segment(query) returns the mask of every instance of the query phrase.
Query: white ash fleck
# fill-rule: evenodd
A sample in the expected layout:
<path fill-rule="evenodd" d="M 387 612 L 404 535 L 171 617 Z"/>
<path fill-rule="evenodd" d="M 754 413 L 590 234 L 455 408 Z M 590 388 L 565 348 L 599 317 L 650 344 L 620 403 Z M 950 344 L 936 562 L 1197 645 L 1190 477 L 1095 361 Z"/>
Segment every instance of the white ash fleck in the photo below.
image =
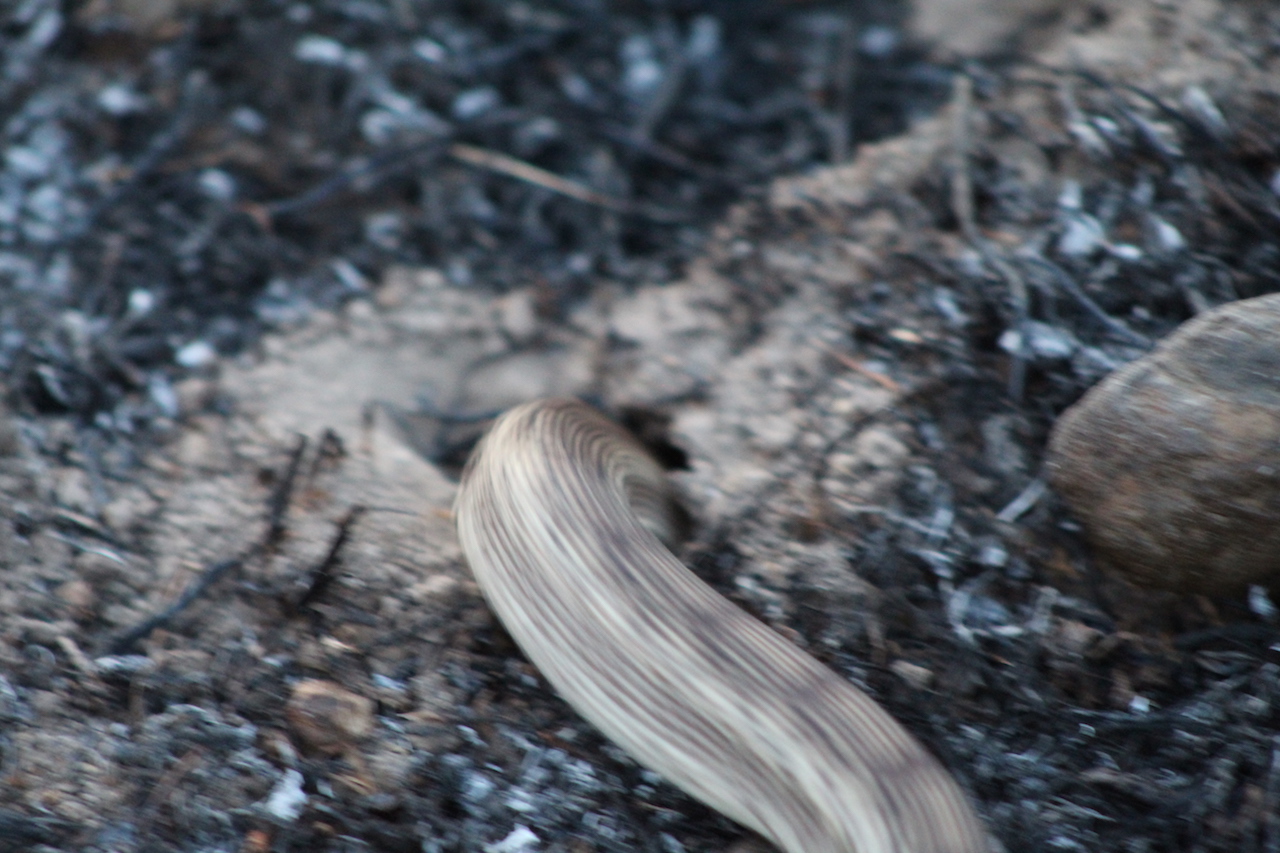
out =
<path fill-rule="evenodd" d="M 287 822 L 293 822 L 300 816 L 307 803 L 308 797 L 302 788 L 304 780 L 303 775 L 296 770 L 288 769 L 272 791 L 263 808 L 274 817 Z"/>
<path fill-rule="evenodd" d="M 484 846 L 485 853 L 521 853 L 526 850 L 534 849 L 540 840 L 536 834 L 526 826 L 517 824 L 515 828 L 500 841 Z"/>
<path fill-rule="evenodd" d="M 1037 321 L 1028 321 L 1019 328 L 1009 328 L 999 337 L 999 345 L 1005 352 L 1016 354 L 1029 352 L 1034 358 L 1045 361 L 1056 361 L 1070 358 L 1081 346 L 1079 341 L 1070 331 Z"/>

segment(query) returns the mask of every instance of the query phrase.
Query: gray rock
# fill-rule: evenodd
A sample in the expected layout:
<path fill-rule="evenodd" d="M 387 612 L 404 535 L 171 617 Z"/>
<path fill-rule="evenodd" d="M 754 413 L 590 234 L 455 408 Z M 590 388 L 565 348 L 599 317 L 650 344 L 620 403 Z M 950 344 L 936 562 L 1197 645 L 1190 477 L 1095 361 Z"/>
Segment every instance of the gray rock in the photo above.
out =
<path fill-rule="evenodd" d="M 1185 323 L 1151 353 L 1114 372 L 1061 416 L 1050 439 L 1048 464 L 1052 482 L 1084 524 L 1086 534 L 1098 552 L 1132 581 L 1149 586 L 1215 595 L 1237 594 L 1250 584 L 1268 584 L 1280 579 L 1280 294 L 1227 304 Z"/>

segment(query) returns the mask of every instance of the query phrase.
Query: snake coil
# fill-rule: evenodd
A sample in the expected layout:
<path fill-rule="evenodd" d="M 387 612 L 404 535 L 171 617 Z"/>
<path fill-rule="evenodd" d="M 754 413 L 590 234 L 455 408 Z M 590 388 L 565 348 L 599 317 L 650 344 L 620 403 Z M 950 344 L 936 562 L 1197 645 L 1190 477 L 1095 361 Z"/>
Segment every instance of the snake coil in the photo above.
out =
<path fill-rule="evenodd" d="M 704 803 L 771 840 L 787 853 L 982 853 L 988 849 L 983 829 L 963 793 L 934 757 L 874 701 L 696 578 L 667 548 L 673 521 L 665 473 L 635 440 L 594 410 L 574 400 L 542 400 L 514 408 L 496 422 L 469 461 L 454 507 L 460 542 L 483 593 L 510 634 L 556 689 L 579 713 L 632 756 Z"/>

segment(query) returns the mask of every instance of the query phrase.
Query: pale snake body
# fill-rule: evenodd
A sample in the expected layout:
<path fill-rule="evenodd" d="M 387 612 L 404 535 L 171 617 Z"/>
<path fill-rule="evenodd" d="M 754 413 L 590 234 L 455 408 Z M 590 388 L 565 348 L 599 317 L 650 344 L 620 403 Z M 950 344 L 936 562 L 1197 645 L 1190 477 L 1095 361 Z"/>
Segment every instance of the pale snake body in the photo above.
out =
<path fill-rule="evenodd" d="M 460 542 L 482 591 L 509 633 L 564 698 L 586 719 L 642 763 L 701 801 L 773 841 L 787 853 L 979 853 L 988 849 L 984 831 L 962 791 L 931 754 L 869 697 L 712 589 L 683 565 L 663 543 L 672 522 L 665 473 L 636 441 L 593 409 L 573 400 L 544 400 L 513 409 L 497 421 L 467 464 L 455 507 Z"/>

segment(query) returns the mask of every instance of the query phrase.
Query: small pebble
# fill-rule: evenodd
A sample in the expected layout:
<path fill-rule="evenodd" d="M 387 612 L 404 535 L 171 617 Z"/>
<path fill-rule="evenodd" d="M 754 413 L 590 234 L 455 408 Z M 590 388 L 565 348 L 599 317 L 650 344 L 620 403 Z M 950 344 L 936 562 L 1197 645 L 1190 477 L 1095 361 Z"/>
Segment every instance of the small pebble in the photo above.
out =
<path fill-rule="evenodd" d="M 890 670 L 912 688 L 918 690 L 927 689 L 933 680 L 933 672 L 927 668 L 902 660 L 895 660 L 890 665 Z"/>
<path fill-rule="evenodd" d="M 375 704 L 372 700 L 352 692 L 333 682 L 322 680 L 304 680 L 296 685 L 286 707 L 286 717 L 292 731 L 308 747 L 324 753 L 338 754 L 346 751 L 372 731 Z"/>
<path fill-rule="evenodd" d="M 346 47 L 336 40 L 319 35 L 309 34 L 300 38 L 295 44 L 294 53 L 295 58 L 303 62 L 322 65 L 339 66 L 345 64 L 347 53 Z"/>
<path fill-rule="evenodd" d="M 181 347 L 175 355 L 175 362 L 184 367 L 193 369 L 204 366 L 216 360 L 218 354 L 211 344 L 202 340 L 195 340 Z"/>
<path fill-rule="evenodd" d="M 85 580 L 75 579 L 60 584 L 54 591 L 55 595 L 67 605 L 73 618 L 79 621 L 84 621 L 89 619 L 93 616 L 97 601 L 97 596 L 94 590 Z"/>

